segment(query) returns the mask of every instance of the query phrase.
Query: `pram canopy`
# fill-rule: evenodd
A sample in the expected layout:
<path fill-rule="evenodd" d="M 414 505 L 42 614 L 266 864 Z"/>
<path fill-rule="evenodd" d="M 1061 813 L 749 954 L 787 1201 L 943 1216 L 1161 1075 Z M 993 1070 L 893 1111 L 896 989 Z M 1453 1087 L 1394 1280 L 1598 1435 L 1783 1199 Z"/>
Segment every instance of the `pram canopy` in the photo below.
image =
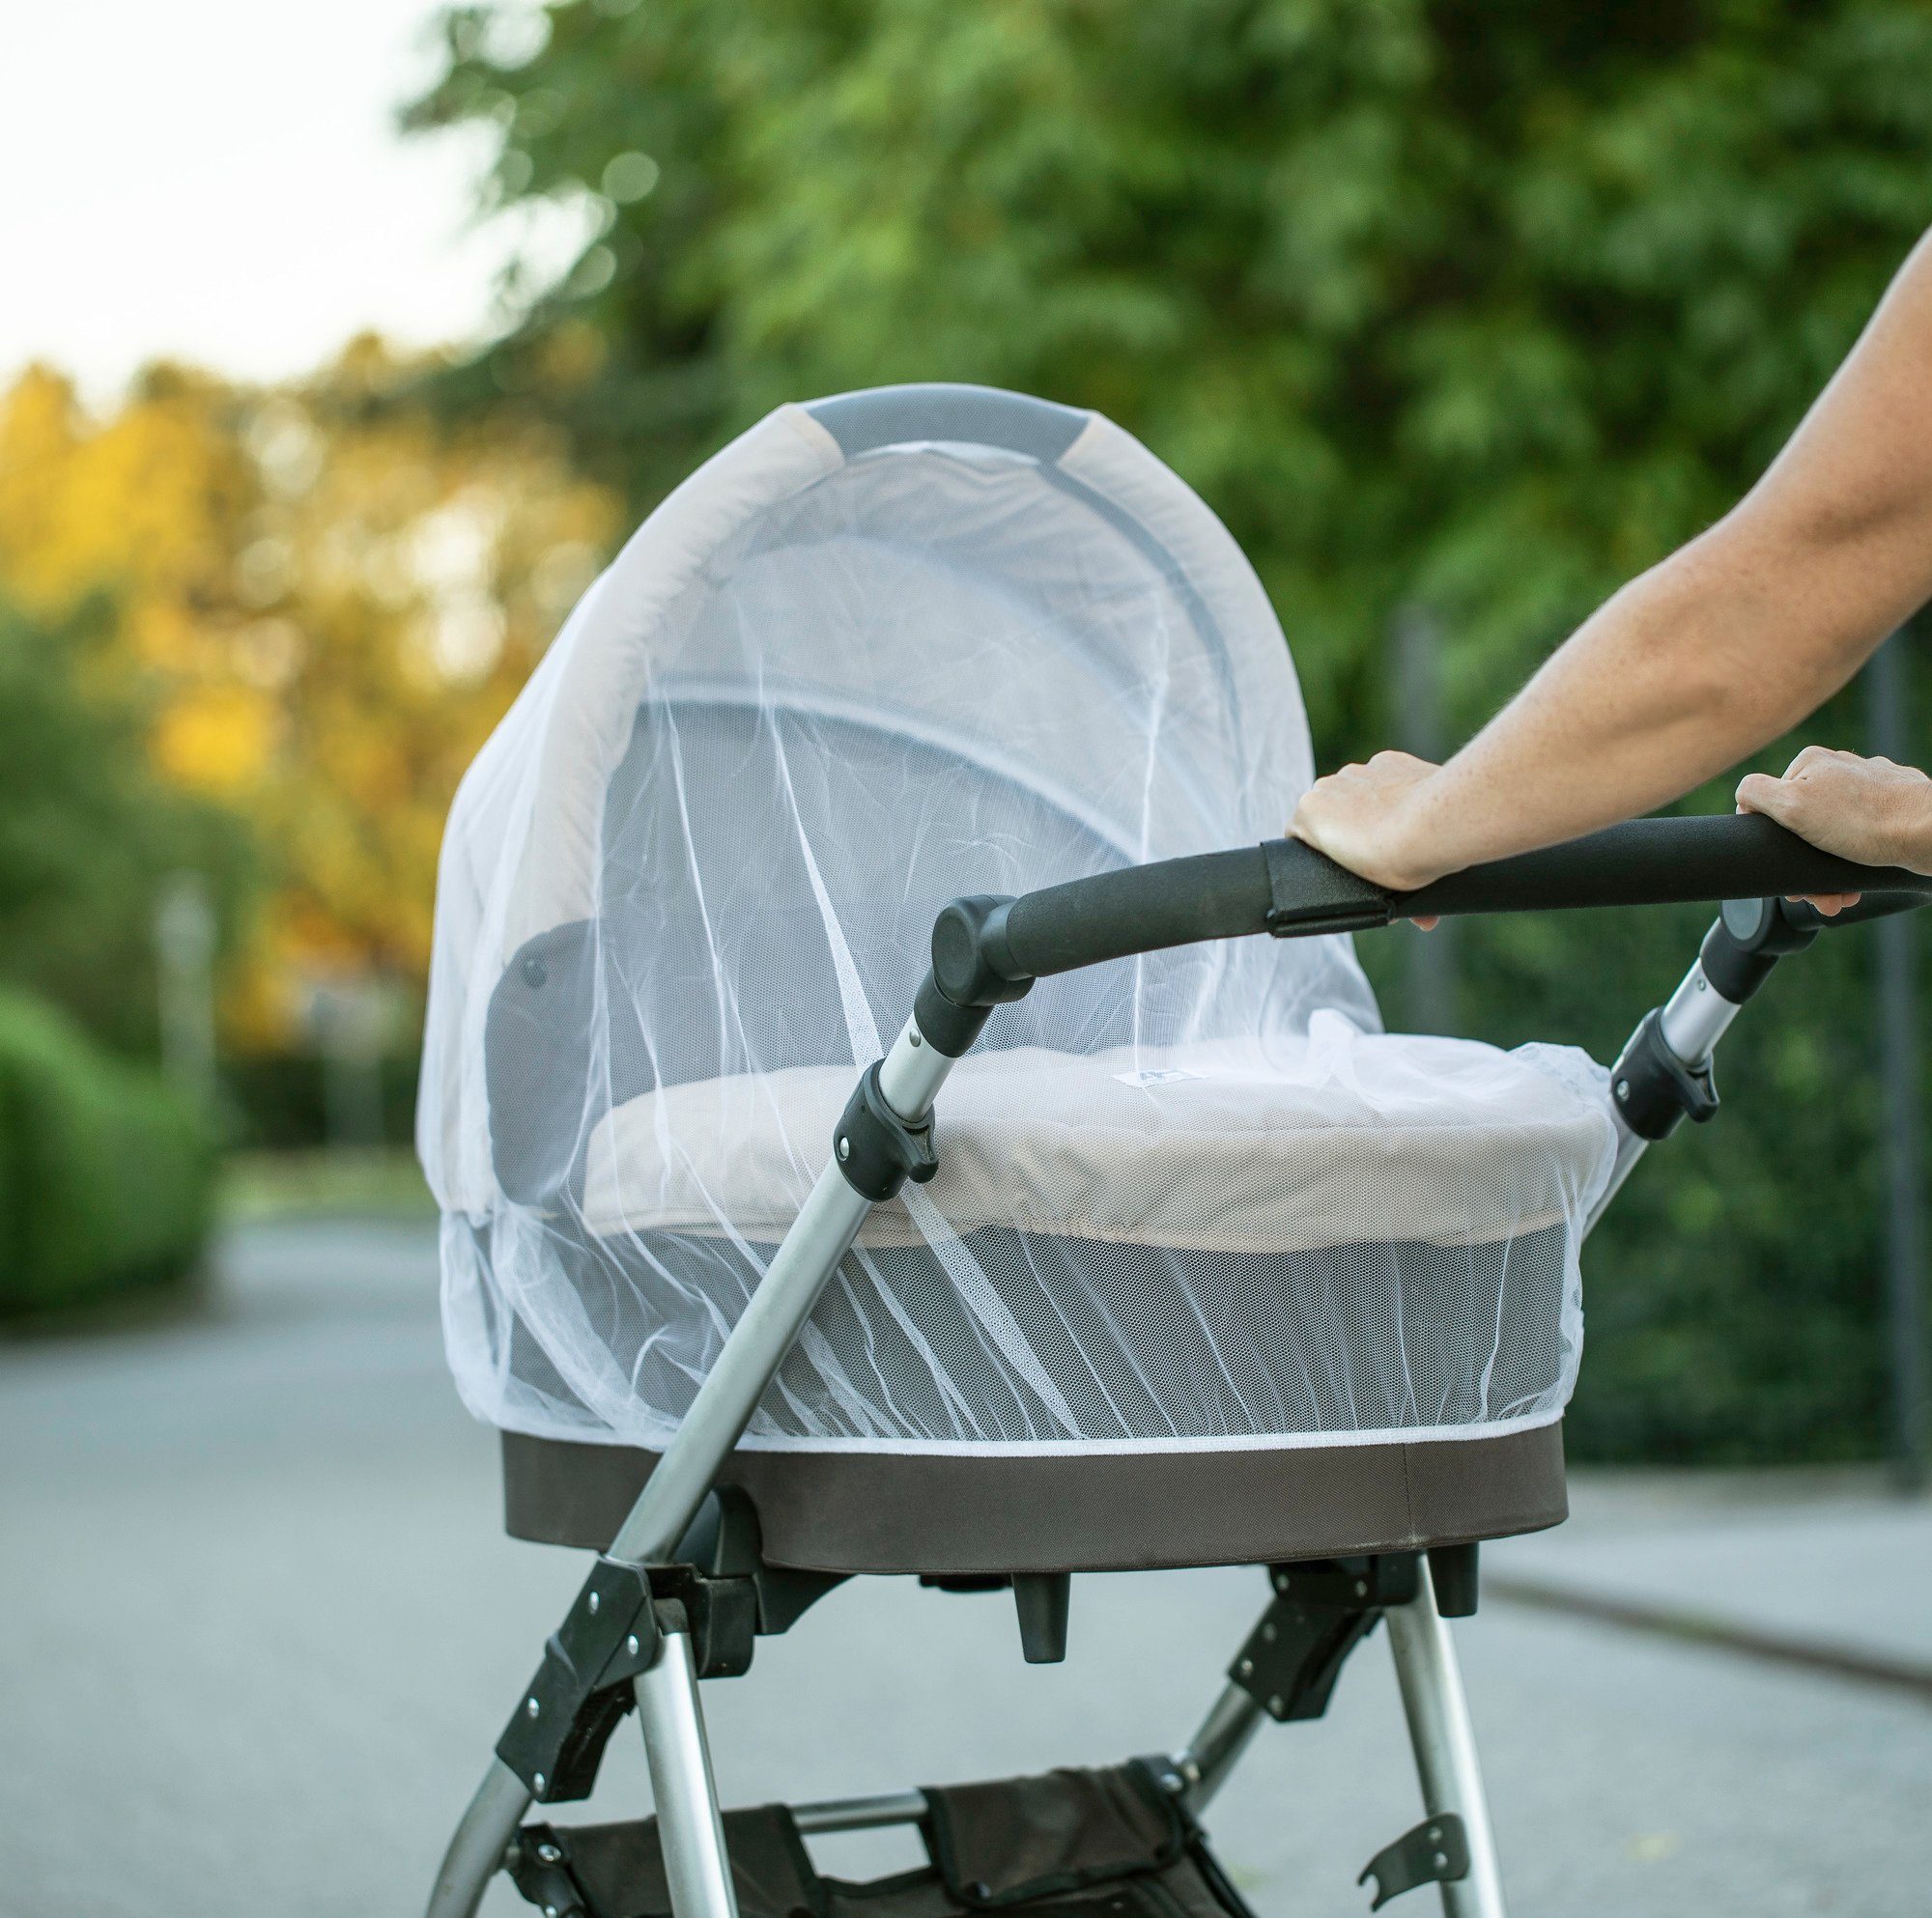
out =
<path fill-rule="evenodd" d="M 779 409 L 667 498 L 591 588 L 460 787 L 443 848 L 418 1128 L 422 1160 L 440 1202 L 447 1351 L 466 1403 L 506 1430 L 658 1449 L 668 1441 L 817 1174 L 857 1071 L 878 1058 L 908 1014 L 935 911 L 957 894 L 997 894 L 1277 834 L 1314 775 L 1308 728 L 1286 642 L 1252 569 L 1209 509 L 1138 441 L 1097 415 L 983 389 L 920 387 Z M 1616 1147 L 1600 1070 L 1577 1052 L 1385 1033 L 1347 937 L 1198 945 L 1054 977 L 995 1016 L 941 1102 L 938 1176 L 874 1211 L 760 1406 L 746 1447 L 951 1452 L 1301 1446 L 1492 1435 L 1558 1419 L 1581 1351 L 1577 1244 Z"/>

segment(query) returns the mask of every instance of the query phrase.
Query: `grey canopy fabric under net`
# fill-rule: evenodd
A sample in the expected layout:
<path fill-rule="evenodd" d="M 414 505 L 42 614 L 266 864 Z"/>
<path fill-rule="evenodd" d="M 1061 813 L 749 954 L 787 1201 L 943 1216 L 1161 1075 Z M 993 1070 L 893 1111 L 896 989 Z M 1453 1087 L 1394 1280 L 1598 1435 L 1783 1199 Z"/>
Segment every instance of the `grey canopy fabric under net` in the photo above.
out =
<path fill-rule="evenodd" d="M 441 1206 L 444 1328 L 459 1389 L 478 1416 L 522 1432 L 661 1447 L 674 1429 L 818 1172 L 851 1086 L 906 1020 L 939 906 L 1278 834 L 1313 774 L 1307 726 L 1283 634 L 1240 551 L 1202 501 L 1132 438 L 1100 417 L 972 388 L 898 389 L 777 411 L 718 455 L 656 511 L 587 594 L 460 788 L 443 848 L 419 1120 L 421 1157 Z M 997 1015 L 940 1100 L 938 1177 L 874 1212 L 765 1398 L 745 1444 L 885 1450 L 1323 1444 L 1494 1433 L 1559 1416 L 1580 1353 L 1577 1243 L 1615 1149 L 1600 1070 L 1576 1052 L 1384 1034 L 1348 939 L 1212 943 L 1054 978 Z"/>

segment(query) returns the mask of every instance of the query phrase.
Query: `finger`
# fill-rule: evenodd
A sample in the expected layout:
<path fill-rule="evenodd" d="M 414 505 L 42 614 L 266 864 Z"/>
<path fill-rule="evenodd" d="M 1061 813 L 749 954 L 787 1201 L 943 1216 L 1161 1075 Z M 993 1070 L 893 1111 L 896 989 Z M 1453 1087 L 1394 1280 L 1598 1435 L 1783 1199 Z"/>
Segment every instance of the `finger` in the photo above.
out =
<path fill-rule="evenodd" d="M 1759 813 L 1781 823 L 1789 820 L 1799 807 L 1798 788 L 1787 778 L 1776 778 L 1761 774 L 1752 774 L 1743 778 L 1736 791 L 1736 803 L 1741 811 Z"/>
<path fill-rule="evenodd" d="M 1425 932 L 1435 930 L 1439 923 L 1439 916 L 1430 915 L 1415 917 L 1410 922 L 1418 929 Z"/>
<path fill-rule="evenodd" d="M 1833 749 L 1817 744 L 1812 744 L 1805 747 L 1795 756 L 1788 766 L 1783 776 L 1788 779 L 1794 777 L 1821 762 L 1831 761 L 1842 756 Z"/>

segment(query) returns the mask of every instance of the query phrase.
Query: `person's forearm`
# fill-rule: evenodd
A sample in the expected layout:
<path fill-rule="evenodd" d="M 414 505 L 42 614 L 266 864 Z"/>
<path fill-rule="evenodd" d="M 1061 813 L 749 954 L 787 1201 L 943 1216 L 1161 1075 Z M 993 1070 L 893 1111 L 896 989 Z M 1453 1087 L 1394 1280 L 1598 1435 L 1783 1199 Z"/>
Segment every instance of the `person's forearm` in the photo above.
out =
<path fill-rule="evenodd" d="M 1902 268 L 1865 333 L 1770 470 L 1727 518 L 1623 590 L 1584 624 L 1478 738 L 1440 769 L 1393 752 L 1318 782 L 1299 802 L 1292 830 L 1353 870 L 1407 890 L 1454 869 L 1575 836 L 1671 801 L 1786 732 L 1847 681 L 1884 637 L 1932 595 L 1932 235 Z"/>
<path fill-rule="evenodd" d="M 1875 647 L 1932 592 L 1932 238 L 1903 267 L 1862 338 L 1757 488 L 1723 521 L 1623 590 L 1581 627 L 1517 698 L 1449 765 L 1414 788 L 1394 850 L 1421 871 L 1439 871 L 1557 841 L 1667 803 L 1780 736 L 1844 684 Z"/>
<path fill-rule="evenodd" d="M 1429 848 L 1429 863 L 1449 869 L 1555 842 L 1665 804 L 1780 736 L 1842 686 L 1884 635 L 1884 625 L 1834 603 L 1832 554 L 1795 549 L 1789 528 L 1774 552 L 1771 528 L 1726 522 L 1627 586 L 1587 621 L 1492 724 L 1414 794 L 1408 833 Z"/>

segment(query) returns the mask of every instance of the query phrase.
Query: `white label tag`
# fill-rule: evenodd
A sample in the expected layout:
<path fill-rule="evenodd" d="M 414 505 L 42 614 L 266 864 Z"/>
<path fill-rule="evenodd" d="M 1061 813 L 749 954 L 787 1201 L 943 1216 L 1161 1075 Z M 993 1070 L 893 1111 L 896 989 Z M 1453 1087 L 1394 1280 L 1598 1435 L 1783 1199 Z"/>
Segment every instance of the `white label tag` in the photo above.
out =
<path fill-rule="evenodd" d="M 1203 1075 L 1181 1068 L 1151 1068 L 1114 1074 L 1117 1082 L 1131 1086 L 1144 1087 L 1200 1079 Z"/>

